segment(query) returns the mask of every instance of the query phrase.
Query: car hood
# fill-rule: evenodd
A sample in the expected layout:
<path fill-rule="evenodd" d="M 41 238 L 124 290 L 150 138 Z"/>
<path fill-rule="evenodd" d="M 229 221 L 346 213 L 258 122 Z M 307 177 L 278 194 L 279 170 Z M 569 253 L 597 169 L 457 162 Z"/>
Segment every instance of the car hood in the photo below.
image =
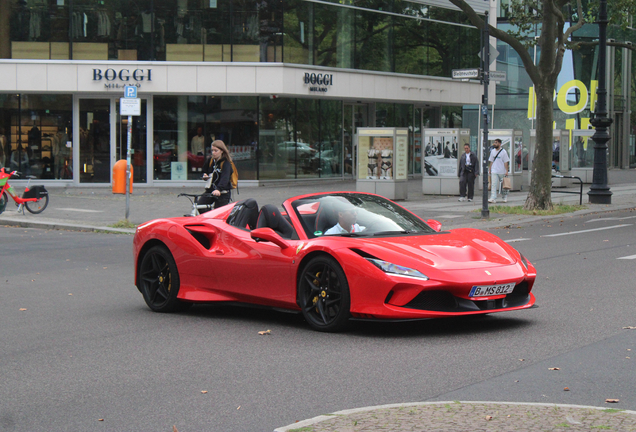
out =
<path fill-rule="evenodd" d="M 378 258 L 398 264 L 416 268 L 420 268 L 421 264 L 442 270 L 482 268 L 515 264 L 516 260 L 511 254 L 511 247 L 497 237 L 484 231 L 472 229 L 459 229 L 439 233 L 420 235 L 407 235 L 396 237 L 373 237 L 365 238 L 364 246 L 357 248 Z"/>

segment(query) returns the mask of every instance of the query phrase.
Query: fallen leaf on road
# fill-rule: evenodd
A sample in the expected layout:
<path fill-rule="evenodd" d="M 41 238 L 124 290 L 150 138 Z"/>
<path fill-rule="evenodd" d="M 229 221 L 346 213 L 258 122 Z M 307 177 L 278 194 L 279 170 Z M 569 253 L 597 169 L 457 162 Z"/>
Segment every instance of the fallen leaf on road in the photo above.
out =
<path fill-rule="evenodd" d="M 175 425 L 173 425 L 173 432 L 179 432 Z"/>
<path fill-rule="evenodd" d="M 67 295 L 71 296 L 74 294 L 70 293 Z"/>
<path fill-rule="evenodd" d="M 524 359 L 519 359 L 519 361 L 523 361 L 522 362 L 526 360 Z"/>
<path fill-rule="evenodd" d="M 105 420 L 102 418 L 100 419 L 97 420 L 101 422 L 102 422 Z"/>
<path fill-rule="evenodd" d="M 564 390 L 565 391 L 570 391 L 569 387 L 565 387 Z"/>
<path fill-rule="evenodd" d="M 103 267 L 103 269 L 107 269 L 107 267 Z"/>
<path fill-rule="evenodd" d="M 267 330 L 265 331 L 259 331 L 258 334 L 261 335 L 269 335 L 271 334 L 271 330 Z"/>
<path fill-rule="evenodd" d="M 209 392 L 205 390 L 204 390 L 200 392 L 203 394 L 207 394 Z"/>
<path fill-rule="evenodd" d="M 28 309 L 24 308 L 20 308 L 19 311 L 25 311 Z"/>
<path fill-rule="evenodd" d="M 623 329 L 636 329 L 636 326 L 626 326 L 628 327 L 623 327 Z"/>
<path fill-rule="evenodd" d="M 492 420 L 493 417 L 489 415 L 484 418 L 488 421 Z"/>
<path fill-rule="evenodd" d="M 240 406 L 238 406 L 237 409 L 238 410 L 242 407 Z"/>
<path fill-rule="evenodd" d="M 552 367 L 548 369 L 552 371 L 557 371 L 561 369 L 557 367 Z"/>
<path fill-rule="evenodd" d="M 619 399 L 607 399 L 606 398 L 605 403 L 619 403 Z"/>

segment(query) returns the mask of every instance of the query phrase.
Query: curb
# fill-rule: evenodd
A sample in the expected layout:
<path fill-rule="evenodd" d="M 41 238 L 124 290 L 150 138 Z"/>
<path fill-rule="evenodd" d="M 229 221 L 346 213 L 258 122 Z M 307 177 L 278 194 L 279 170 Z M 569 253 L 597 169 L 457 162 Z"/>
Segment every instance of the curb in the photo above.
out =
<path fill-rule="evenodd" d="M 551 410 L 561 409 L 593 411 L 609 415 L 613 415 L 619 413 L 629 416 L 633 416 L 634 425 L 636 425 L 636 411 L 614 409 L 602 407 L 564 404 L 534 403 L 513 402 L 473 401 L 438 401 L 434 402 L 421 402 L 403 403 L 372 406 L 339 411 L 329 414 L 319 416 L 274 429 L 274 432 L 289 432 L 297 430 L 301 430 L 304 432 L 311 432 L 314 430 L 311 426 L 318 425 L 323 422 L 357 414 L 363 414 L 375 411 L 386 410 L 400 411 L 400 409 L 417 407 L 422 408 L 444 408 L 462 406 L 469 406 L 473 409 L 482 406 L 492 407 L 496 408 L 509 407 L 547 408 Z M 573 425 L 581 425 L 583 424 L 567 416 L 567 420 Z M 390 424 L 384 423 L 382 430 L 393 430 L 397 431 L 401 429 L 392 429 Z M 364 428 L 370 426 L 360 424 L 361 430 L 373 430 Z M 353 431 L 358 428 L 350 428 L 346 431 Z M 523 427 L 523 424 L 518 424 L 516 428 Z M 480 417 L 481 421 L 486 417 Z"/>
<path fill-rule="evenodd" d="M 85 232 L 103 232 L 121 234 L 135 234 L 136 230 L 127 228 L 119 228 L 96 226 L 80 225 L 72 223 L 59 222 L 55 221 L 27 221 L 14 219 L 12 218 L 0 217 L 0 225 L 6 226 L 17 227 L 34 228 L 54 230 L 61 230 Z"/>

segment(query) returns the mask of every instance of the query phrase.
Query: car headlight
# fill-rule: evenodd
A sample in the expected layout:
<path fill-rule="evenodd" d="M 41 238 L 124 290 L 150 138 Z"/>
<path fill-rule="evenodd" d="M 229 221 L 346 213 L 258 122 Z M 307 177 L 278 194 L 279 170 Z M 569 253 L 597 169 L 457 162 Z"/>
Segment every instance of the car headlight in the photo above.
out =
<path fill-rule="evenodd" d="M 368 261 L 386 273 L 394 275 L 410 277 L 426 280 L 430 279 L 425 275 L 418 271 L 410 268 L 398 265 L 385 261 L 377 259 L 370 258 L 366 258 Z"/>
<path fill-rule="evenodd" d="M 525 269 L 528 270 L 528 263 L 526 258 L 520 253 L 520 257 L 523 265 L 524 265 Z"/>

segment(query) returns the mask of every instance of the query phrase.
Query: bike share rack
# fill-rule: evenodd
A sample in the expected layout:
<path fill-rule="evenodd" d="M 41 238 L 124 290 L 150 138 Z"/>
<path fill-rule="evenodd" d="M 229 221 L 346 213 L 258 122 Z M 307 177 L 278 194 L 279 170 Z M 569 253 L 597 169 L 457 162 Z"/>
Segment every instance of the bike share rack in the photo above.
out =
<path fill-rule="evenodd" d="M 571 191 L 559 191 L 552 189 L 551 192 L 554 193 L 579 194 L 580 198 L 579 205 L 582 205 L 582 197 L 583 183 L 581 178 L 577 176 L 553 175 L 550 177 L 555 178 L 564 178 L 577 179 L 579 180 L 580 190 L 579 192 Z"/>

